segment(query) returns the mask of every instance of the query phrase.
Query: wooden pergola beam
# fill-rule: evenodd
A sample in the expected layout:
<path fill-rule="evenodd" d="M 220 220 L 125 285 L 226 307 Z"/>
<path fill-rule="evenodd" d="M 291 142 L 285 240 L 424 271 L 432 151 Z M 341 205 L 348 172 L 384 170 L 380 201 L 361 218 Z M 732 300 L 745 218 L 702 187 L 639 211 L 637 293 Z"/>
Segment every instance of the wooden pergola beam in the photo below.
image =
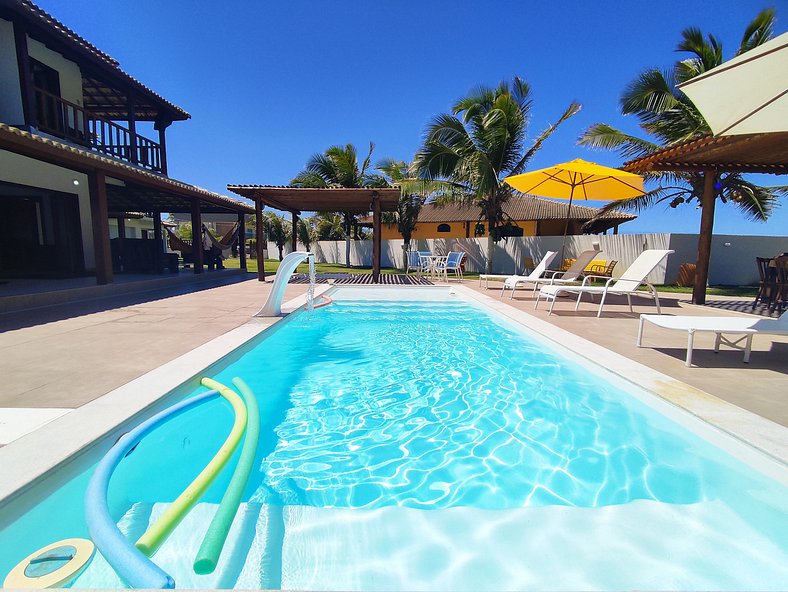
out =
<path fill-rule="evenodd" d="M 297 217 L 304 211 L 326 211 L 359 214 L 373 212 L 373 250 L 372 273 L 374 282 L 379 283 L 382 252 L 382 211 L 397 211 L 401 192 L 399 188 L 312 188 L 251 185 L 227 185 L 229 190 L 255 202 L 256 211 L 261 220 L 263 204 L 292 214 L 293 226 L 292 246 L 294 251 L 297 246 Z M 262 255 L 258 249 L 258 269 L 262 269 Z M 261 242 L 261 223 L 258 221 L 258 246 Z"/>

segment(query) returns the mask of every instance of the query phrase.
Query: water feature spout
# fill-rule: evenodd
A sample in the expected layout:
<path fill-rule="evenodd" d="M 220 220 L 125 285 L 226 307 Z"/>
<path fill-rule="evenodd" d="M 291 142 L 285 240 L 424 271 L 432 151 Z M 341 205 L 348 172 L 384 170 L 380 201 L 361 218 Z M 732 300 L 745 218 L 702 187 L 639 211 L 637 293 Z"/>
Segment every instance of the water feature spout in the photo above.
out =
<path fill-rule="evenodd" d="M 299 251 L 295 251 L 284 257 L 279 266 L 274 280 L 272 289 L 265 304 L 254 316 L 261 317 L 281 316 L 281 305 L 285 289 L 290 278 L 300 263 L 307 259 L 314 258 L 314 254 L 307 252 Z"/>

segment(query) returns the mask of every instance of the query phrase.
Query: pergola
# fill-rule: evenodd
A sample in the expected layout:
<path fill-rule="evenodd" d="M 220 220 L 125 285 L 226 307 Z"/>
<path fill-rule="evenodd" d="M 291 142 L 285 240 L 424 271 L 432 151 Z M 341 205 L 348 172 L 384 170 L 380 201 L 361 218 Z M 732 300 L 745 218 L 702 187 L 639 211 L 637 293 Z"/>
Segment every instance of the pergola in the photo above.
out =
<path fill-rule="evenodd" d="M 702 212 L 693 300 L 694 304 L 704 304 L 709 265 L 716 193 L 716 184 L 719 173 L 761 173 L 788 174 L 788 132 L 763 133 L 729 136 L 706 136 L 681 143 L 625 163 L 624 170 L 636 173 L 644 173 L 656 171 L 679 171 L 698 172 L 704 174 L 704 193 L 701 201 Z"/>
<path fill-rule="evenodd" d="M 396 211 L 401 193 L 399 188 L 310 188 L 256 185 L 227 185 L 228 190 L 255 202 L 258 279 L 262 281 L 265 277 L 262 245 L 264 240 L 262 217 L 262 208 L 266 206 L 291 213 L 293 222 L 292 247 L 296 251 L 297 235 L 295 231 L 298 217 L 303 211 L 319 211 L 342 212 L 357 214 L 373 213 L 373 281 L 377 283 L 379 279 L 381 262 L 381 211 Z"/>

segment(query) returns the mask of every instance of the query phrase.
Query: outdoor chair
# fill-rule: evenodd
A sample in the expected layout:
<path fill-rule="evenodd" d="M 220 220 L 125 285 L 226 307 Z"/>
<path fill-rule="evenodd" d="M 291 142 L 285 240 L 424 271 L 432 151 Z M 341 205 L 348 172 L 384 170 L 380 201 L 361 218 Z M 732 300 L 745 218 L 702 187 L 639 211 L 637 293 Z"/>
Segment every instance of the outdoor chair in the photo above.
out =
<path fill-rule="evenodd" d="M 645 296 L 644 292 L 639 292 L 638 288 L 642 285 L 647 287 L 649 296 L 654 299 L 658 314 L 661 310 L 656 288 L 646 281 L 647 276 L 667 257 L 675 251 L 672 250 L 645 250 L 618 279 L 609 278 L 603 286 L 591 286 L 587 284 L 595 276 L 586 276 L 581 286 L 546 285 L 542 287 L 536 300 L 535 309 L 538 305 L 539 301 L 543 296 L 547 300 L 552 300 L 548 314 L 552 314 L 557 297 L 562 294 L 578 294 L 575 310 L 577 311 L 583 294 L 593 295 L 602 295 L 597 317 L 600 317 L 606 298 L 609 294 L 626 295 L 631 313 L 632 311 L 631 295 Z"/>
<path fill-rule="evenodd" d="M 525 276 L 520 278 L 517 283 L 528 284 L 534 284 L 534 293 L 539 285 L 545 285 L 560 284 L 565 285 L 580 282 L 586 267 L 600 251 L 595 249 L 590 249 L 581 253 L 577 259 L 571 259 L 572 263 L 565 271 L 557 270 L 548 270 L 540 277 Z M 514 294 L 514 288 L 512 291 L 512 299 Z M 506 281 L 503 287 L 506 288 Z"/>
<path fill-rule="evenodd" d="M 452 270 L 455 274 L 457 280 L 458 278 L 462 283 L 463 279 L 462 261 L 465 255 L 464 252 L 451 251 L 447 256 L 446 261 L 438 261 L 436 264 L 436 270 L 439 274 L 443 274 L 445 282 L 448 282 L 448 272 Z"/>
<path fill-rule="evenodd" d="M 716 334 L 714 350 L 718 354 L 721 343 L 726 345 L 744 351 L 744 362 L 749 363 L 753 336 L 759 334 L 788 335 L 788 312 L 784 312 L 778 319 L 760 319 L 752 317 L 694 316 L 678 316 L 645 314 L 641 315 L 636 345 L 642 347 L 643 330 L 645 320 L 664 329 L 687 331 L 688 335 L 687 350 L 685 364 L 689 368 L 692 364 L 692 360 L 695 332 L 710 332 Z M 742 335 L 739 339 L 732 341 L 724 335 Z M 739 345 L 744 340 L 745 346 Z"/>
<path fill-rule="evenodd" d="M 489 290 L 489 280 L 505 280 L 510 277 L 512 277 L 512 274 L 479 274 L 479 286 L 481 287 L 483 280 L 485 283 L 485 288 Z M 524 258 L 524 266 L 523 273 L 526 275 L 530 274 L 535 268 L 536 266 L 533 260 L 529 255 Z"/>
<path fill-rule="evenodd" d="M 430 252 L 408 251 L 406 253 L 406 275 L 412 271 L 416 271 L 418 273 L 424 273 L 429 270 L 429 258 L 432 254 Z"/>
<path fill-rule="evenodd" d="M 774 266 L 775 277 L 774 294 L 769 308 L 770 314 L 777 308 L 778 314 L 782 314 L 784 309 L 788 303 L 788 256 L 777 257 L 773 260 Z"/>
<path fill-rule="evenodd" d="M 509 276 L 505 279 L 500 296 L 502 297 L 506 289 L 512 289 L 512 298 L 513 298 L 516 287 L 521 284 L 541 278 L 557 254 L 557 251 L 547 251 L 545 255 L 539 263 L 530 274 L 523 276 L 515 275 Z"/>
<path fill-rule="evenodd" d="M 754 309 L 758 303 L 770 305 L 777 289 L 776 280 L 776 275 L 770 267 L 771 258 L 756 257 L 756 264 L 759 275 L 759 287 L 758 292 L 753 302 L 752 307 Z"/>

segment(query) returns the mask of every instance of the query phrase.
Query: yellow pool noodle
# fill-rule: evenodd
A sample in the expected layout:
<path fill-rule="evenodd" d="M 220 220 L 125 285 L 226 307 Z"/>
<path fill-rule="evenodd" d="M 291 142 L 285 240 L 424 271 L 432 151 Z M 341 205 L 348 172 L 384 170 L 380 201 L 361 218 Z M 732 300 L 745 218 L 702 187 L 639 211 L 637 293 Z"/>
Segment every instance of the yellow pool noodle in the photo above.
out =
<path fill-rule="evenodd" d="M 201 384 L 207 388 L 214 389 L 231 404 L 235 413 L 235 420 L 230 433 L 220 449 L 209 463 L 202 471 L 160 517 L 138 540 L 134 545 L 147 556 L 153 555 L 194 505 L 207 490 L 230 459 L 243 437 L 247 423 L 247 413 L 246 408 L 240 396 L 228 387 L 208 378 L 203 378 Z"/>

